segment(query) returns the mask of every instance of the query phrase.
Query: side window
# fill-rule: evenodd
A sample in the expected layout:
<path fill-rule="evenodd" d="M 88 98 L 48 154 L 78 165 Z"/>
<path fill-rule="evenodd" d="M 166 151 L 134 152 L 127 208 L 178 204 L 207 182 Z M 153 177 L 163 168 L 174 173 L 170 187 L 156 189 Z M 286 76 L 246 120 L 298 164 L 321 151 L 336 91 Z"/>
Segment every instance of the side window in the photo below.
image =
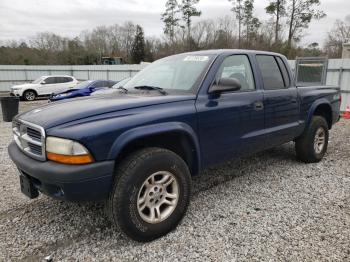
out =
<path fill-rule="evenodd" d="M 256 56 L 260 71 L 261 71 L 265 90 L 270 90 L 283 89 L 286 87 L 285 86 L 281 72 L 277 63 L 274 57 L 269 55 L 258 55 Z"/>
<path fill-rule="evenodd" d="M 99 82 L 95 82 L 92 87 L 96 88 L 105 87 L 106 87 L 106 82 L 104 81 L 97 81 Z"/>
<path fill-rule="evenodd" d="M 60 77 L 60 83 L 66 83 L 74 81 L 71 79 L 73 78 L 68 77 Z"/>
<path fill-rule="evenodd" d="M 109 81 L 107 86 L 110 88 L 117 83 L 113 81 Z"/>
<path fill-rule="evenodd" d="M 221 65 L 218 72 L 216 79 L 217 83 L 221 78 L 236 78 L 240 82 L 241 86 L 241 91 L 255 90 L 255 85 L 250 63 L 248 57 L 245 55 L 233 55 L 226 58 Z"/>
<path fill-rule="evenodd" d="M 66 83 L 71 81 L 71 78 L 67 77 L 57 77 L 58 81 L 57 83 Z"/>
<path fill-rule="evenodd" d="M 56 83 L 55 77 L 48 77 L 44 80 L 45 82 L 45 84 L 52 84 Z"/>
<path fill-rule="evenodd" d="M 56 83 L 65 83 L 70 82 L 73 80 L 71 78 L 67 77 L 55 77 L 56 81 Z"/>
<path fill-rule="evenodd" d="M 65 82 L 65 78 L 63 77 L 56 77 L 56 83 L 64 83 Z"/>
<path fill-rule="evenodd" d="M 286 88 L 287 87 L 291 86 L 290 85 L 290 78 L 286 67 L 284 62 L 283 61 L 280 57 L 276 57 L 278 63 L 282 73 L 284 80 Z"/>

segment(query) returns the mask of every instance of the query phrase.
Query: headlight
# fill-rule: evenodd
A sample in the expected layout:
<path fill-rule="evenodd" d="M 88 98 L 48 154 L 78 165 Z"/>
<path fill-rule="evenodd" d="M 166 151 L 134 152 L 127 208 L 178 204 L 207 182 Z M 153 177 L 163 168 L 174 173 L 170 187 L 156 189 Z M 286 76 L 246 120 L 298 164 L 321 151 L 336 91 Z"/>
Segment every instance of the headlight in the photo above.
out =
<path fill-rule="evenodd" d="M 67 164 L 86 164 L 94 162 L 94 159 L 86 148 L 78 142 L 67 139 L 60 138 L 54 137 L 46 137 L 46 154 L 48 159 L 57 162 Z"/>

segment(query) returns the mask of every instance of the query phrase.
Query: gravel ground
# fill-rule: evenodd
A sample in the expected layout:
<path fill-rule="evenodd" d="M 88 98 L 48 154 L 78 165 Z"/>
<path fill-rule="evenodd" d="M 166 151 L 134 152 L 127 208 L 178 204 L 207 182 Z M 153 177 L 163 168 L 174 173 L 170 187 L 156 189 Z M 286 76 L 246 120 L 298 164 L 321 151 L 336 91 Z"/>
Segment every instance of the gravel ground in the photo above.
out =
<path fill-rule="evenodd" d="M 81 261 L 104 260 L 127 261 L 131 260 L 154 261 L 214 261 L 218 260 L 245 261 L 350 261 L 350 121 L 342 120 L 331 131 L 329 150 L 323 161 L 316 164 L 304 164 L 296 161 L 293 144 L 291 143 L 257 154 L 251 157 L 226 163 L 203 172 L 202 176 L 195 178 L 191 204 L 186 216 L 177 229 L 161 239 L 145 244 L 136 243 L 124 237 L 113 227 L 107 221 L 103 214 L 103 206 L 99 204 L 78 204 L 61 202 L 42 195 L 34 200 L 30 200 L 20 193 L 17 171 L 8 156 L 6 148 L 11 139 L 11 123 L 0 122 L 0 177 L 1 181 L 0 224 L 0 260 L 42 261 L 45 256 L 52 255 L 54 261 Z M 23 111 L 47 102 L 39 101 L 30 103 L 21 103 L 19 110 Z"/>

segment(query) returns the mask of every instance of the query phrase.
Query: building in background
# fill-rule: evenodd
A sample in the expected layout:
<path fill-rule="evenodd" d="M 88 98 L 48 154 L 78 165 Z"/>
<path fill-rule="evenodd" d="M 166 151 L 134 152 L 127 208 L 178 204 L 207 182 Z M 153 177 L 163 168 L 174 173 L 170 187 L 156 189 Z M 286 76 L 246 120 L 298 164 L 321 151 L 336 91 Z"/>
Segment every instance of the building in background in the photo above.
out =
<path fill-rule="evenodd" d="M 119 65 L 124 64 L 124 59 L 121 57 L 102 57 L 101 60 L 101 64 L 106 65 Z"/>
<path fill-rule="evenodd" d="M 350 44 L 349 40 L 345 43 L 343 43 L 342 48 L 342 59 L 349 59 L 350 57 Z"/>

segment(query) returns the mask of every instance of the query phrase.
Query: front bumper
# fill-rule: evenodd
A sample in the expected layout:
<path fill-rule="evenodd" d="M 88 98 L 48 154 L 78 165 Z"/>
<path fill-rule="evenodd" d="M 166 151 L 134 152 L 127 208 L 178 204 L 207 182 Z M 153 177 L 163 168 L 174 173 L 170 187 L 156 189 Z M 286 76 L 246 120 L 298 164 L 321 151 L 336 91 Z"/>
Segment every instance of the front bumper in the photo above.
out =
<path fill-rule="evenodd" d="M 19 97 L 21 96 L 20 92 L 17 90 L 11 90 L 10 92 L 10 96 L 14 96 Z"/>
<path fill-rule="evenodd" d="M 114 161 L 105 161 L 84 165 L 68 165 L 56 163 L 52 161 L 46 161 L 44 162 L 33 159 L 23 153 L 13 141 L 9 146 L 8 150 L 10 157 L 16 165 L 22 176 L 27 176 L 38 191 L 54 198 L 70 201 L 98 201 L 106 199 L 109 193 L 112 188 L 114 168 Z"/>
<path fill-rule="evenodd" d="M 20 95 L 18 94 L 16 94 L 12 92 L 10 92 L 10 96 L 20 97 Z"/>

